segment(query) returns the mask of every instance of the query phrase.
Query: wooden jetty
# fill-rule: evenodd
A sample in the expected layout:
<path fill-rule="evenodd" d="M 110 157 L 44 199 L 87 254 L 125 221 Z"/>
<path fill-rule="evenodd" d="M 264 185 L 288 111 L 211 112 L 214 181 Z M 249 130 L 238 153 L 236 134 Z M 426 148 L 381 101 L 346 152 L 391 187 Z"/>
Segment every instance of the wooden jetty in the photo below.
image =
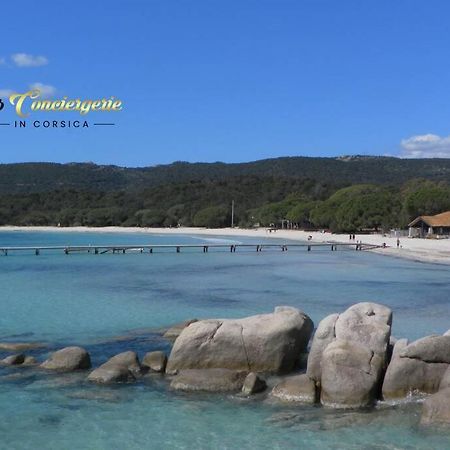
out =
<path fill-rule="evenodd" d="M 49 253 L 60 252 L 64 252 L 66 255 L 74 253 L 113 254 L 124 254 L 128 252 L 137 253 L 149 253 L 174 251 L 180 254 L 182 250 L 193 249 L 208 253 L 210 249 L 226 251 L 233 253 L 237 251 L 252 251 L 261 252 L 264 250 L 280 250 L 283 252 L 293 249 L 311 251 L 314 249 L 321 248 L 335 251 L 343 249 L 360 251 L 386 247 L 377 245 L 360 243 L 336 243 L 332 242 L 318 243 L 293 243 L 260 243 L 255 244 L 251 243 L 241 244 L 135 244 L 117 245 L 94 245 L 62 246 L 40 246 L 8 247 L 0 247 L 0 253 L 5 256 L 15 253 L 20 253 L 40 255 L 43 252 Z"/>

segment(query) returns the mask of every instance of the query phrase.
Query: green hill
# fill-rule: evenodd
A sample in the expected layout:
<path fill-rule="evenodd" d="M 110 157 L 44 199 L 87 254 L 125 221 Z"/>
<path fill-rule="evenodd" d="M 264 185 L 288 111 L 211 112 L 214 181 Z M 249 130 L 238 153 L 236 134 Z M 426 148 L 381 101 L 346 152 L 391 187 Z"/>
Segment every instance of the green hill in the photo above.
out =
<path fill-rule="evenodd" d="M 236 223 L 243 226 L 281 224 L 281 220 L 288 220 L 297 227 L 317 227 L 343 231 L 369 228 L 374 229 L 405 226 L 411 218 L 419 214 L 430 214 L 450 209 L 450 159 L 402 159 L 386 157 L 351 156 L 338 158 L 288 157 L 233 164 L 176 162 L 172 164 L 141 168 L 128 168 L 81 163 L 62 164 L 46 163 L 0 164 L 0 224 L 28 225 L 145 226 L 227 226 L 230 222 L 230 204 L 234 199 L 236 207 Z"/>
<path fill-rule="evenodd" d="M 321 182 L 343 185 L 363 183 L 388 184 L 401 184 L 413 178 L 422 178 L 438 181 L 450 179 L 450 159 L 404 159 L 385 157 L 352 156 L 335 158 L 289 157 L 262 160 L 253 162 L 229 164 L 221 163 L 196 163 L 176 162 L 172 164 L 140 168 L 128 168 L 81 163 L 60 164 L 52 163 L 25 163 L 0 165 L 0 193 L 21 193 L 40 192 L 58 189 L 79 189 L 101 191 L 124 190 L 135 190 L 172 183 L 182 183 L 203 180 L 225 180 L 232 177 L 247 176 L 270 177 L 286 177 L 300 180 L 311 179 Z"/>

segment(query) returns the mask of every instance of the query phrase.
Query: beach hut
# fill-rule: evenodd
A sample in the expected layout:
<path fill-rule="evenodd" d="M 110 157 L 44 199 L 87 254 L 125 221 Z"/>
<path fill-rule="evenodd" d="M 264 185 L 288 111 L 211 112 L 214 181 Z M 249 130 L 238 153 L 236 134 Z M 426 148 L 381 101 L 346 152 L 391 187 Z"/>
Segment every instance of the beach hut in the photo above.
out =
<path fill-rule="evenodd" d="M 450 237 L 450 210 L 433 216 L 419 216 L 408 225 L 409 229 L 409 237 Z"/>

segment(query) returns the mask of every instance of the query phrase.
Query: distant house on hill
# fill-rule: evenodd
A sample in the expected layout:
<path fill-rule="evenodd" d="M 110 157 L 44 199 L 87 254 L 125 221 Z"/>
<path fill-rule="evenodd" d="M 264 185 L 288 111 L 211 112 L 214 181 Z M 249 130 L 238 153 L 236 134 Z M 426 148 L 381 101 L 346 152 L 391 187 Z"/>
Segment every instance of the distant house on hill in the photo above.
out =
<path fill-rule="evenodd" d="M 450 210 L 433 216 L 419 216 L 409 224 L 409 237 L 450 237 Z"/>

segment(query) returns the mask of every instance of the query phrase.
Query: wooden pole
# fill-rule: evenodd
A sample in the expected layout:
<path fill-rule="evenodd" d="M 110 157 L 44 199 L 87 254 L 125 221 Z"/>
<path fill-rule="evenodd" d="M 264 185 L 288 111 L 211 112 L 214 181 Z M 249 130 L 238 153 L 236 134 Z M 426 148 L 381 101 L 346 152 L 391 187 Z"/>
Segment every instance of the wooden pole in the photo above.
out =
<path fill-rule="evenodd" d="M 231 228 L 234 228 L 234 200 L 232 200 L 231 217 Z"/>

